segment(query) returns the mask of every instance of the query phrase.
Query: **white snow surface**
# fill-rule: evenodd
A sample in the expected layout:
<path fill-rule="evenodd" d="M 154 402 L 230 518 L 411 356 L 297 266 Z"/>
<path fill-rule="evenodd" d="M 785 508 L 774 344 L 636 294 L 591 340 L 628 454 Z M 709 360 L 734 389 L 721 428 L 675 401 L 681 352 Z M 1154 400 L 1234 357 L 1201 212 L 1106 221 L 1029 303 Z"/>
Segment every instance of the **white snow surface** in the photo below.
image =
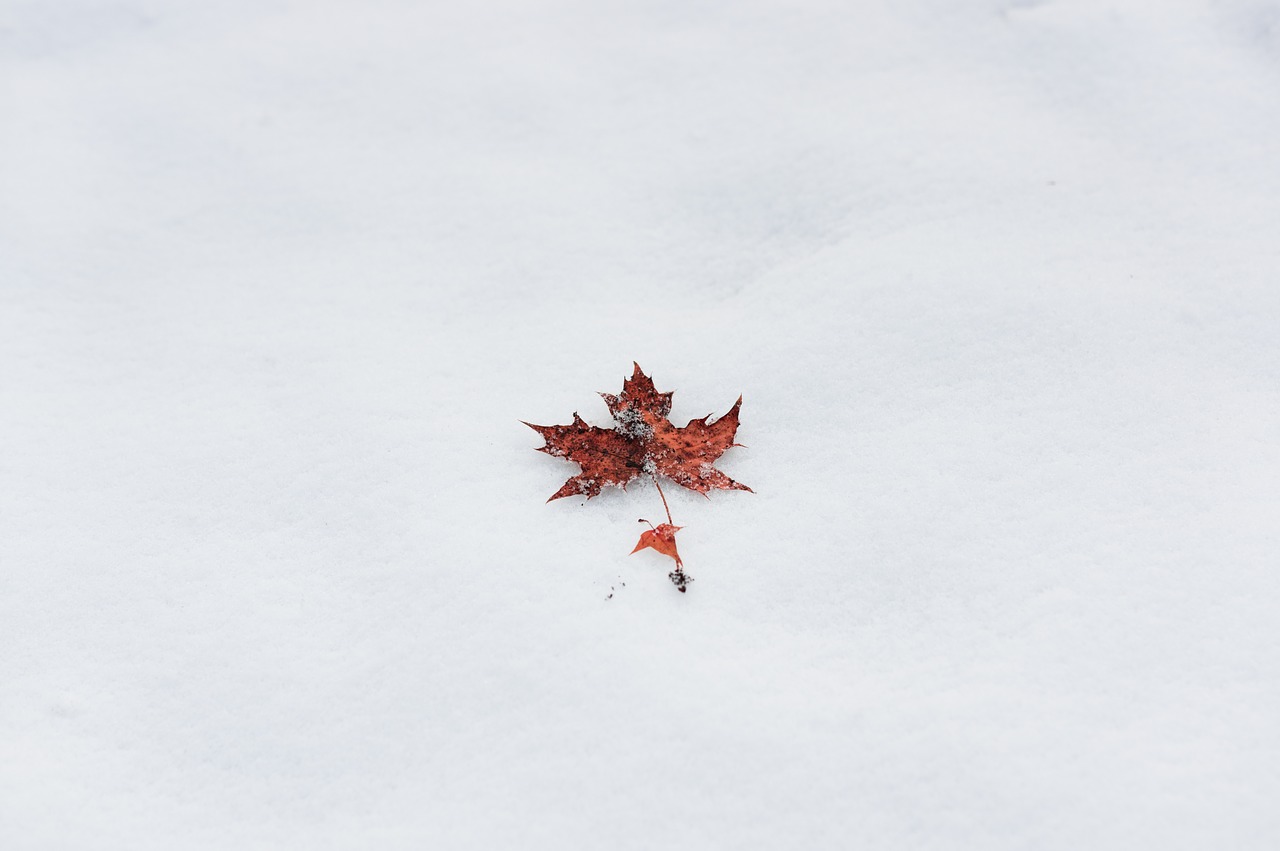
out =
<path fill-rule="evenodd" d="M 408 2 L 404 0 L 7 0 L 0 9 L 0 841 L 4 849 L 1134 849 L 1272 849 L 1280 845 L 1280 9 L 1275 0 L 902 0 L 898 2 Z M 618 392 L 635 359 L 674 400 L 674 422 L 725 411 L 743 394 L 741 441 L 717 465 L 756 493 L 668 491 L 692 588 L 676 594 L 658 552 L 627 553 L 662 506 L 651 484 L 543 504 L 577 467 L 533 450 L 542 440 L 519 423 L 609 422 L 597 391 Z"/>

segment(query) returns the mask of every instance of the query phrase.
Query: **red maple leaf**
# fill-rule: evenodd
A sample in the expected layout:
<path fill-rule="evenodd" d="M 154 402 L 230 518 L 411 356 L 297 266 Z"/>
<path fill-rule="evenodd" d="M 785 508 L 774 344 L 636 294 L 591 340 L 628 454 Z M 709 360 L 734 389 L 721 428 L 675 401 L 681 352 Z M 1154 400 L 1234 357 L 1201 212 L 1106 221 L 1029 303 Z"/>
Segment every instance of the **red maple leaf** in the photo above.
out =
<path fill-rule="evenodd" d="M 682 528 L 674 525 L 658 477 L 663 476 L 682 486 L 705 495 L 713 489 L 752 490 L 712 467 L 715 462 L 735 442 L 741 396 L 724 416 L 711 423 L 709 415 L 678 428 L 668 420 L 673 393 L 658 393 L 651 379 L 635 363 L 632 377 L 625 380 L 620 395 L 601 393 L 614 419 L 613 428 L 602 428 L 586 424 L 575 411 L 570 425 L 542 426 L 524 423 L 542 435 L 546 444 L 538 450 L 580 464 L 581 472 L 567 480 L 547 501 L 578 495 L 594 498 L 607 485 L 624 486 L 642 476 L 652 478 L 662 499 L 668 522 L 643 533 L 633 552 L 649 547 L 676 560 L 676 569 L 667 575 L 683 594 L 692 578 L 683 572 L 683 564 L 676 548 L 675 535 Z"/>
<path fill-rule="evenodd" d="M 673 393 L 658 393 L 650 377 L 635 363 L 632 377 L 625 380 L 620 395 L 601 393 L 614 419 L 613 428 L 602 428 L 586 424 L 575 411 L 570 425 L 542 426 L 524 423 L 542 435 L 546 444 L 537 450 L 578 463 L 583 471 L 569 479 L 548 501 L 578 495 L 597 496 L 607 484 L 625 486 L 636 478 L 663 476 L 682 486 L 706 495 L 712 489 L 752 490 L 712 467 L 715 461 L 732 445 L 738 427 L 741 396 L 725 415 L 711 423 L 709 415 L 678 428 L 668 420 Z"/>

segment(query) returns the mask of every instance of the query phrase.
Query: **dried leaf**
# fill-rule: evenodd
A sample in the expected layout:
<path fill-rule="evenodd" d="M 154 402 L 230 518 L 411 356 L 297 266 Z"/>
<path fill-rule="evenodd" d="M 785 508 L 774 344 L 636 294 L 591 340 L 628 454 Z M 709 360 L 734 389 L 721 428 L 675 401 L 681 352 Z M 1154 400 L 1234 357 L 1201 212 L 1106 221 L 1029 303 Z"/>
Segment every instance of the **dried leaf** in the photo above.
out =
<path fill-rule="evenodd" d="M 675 526 L 668 524 L 660 524 L 651 530 L 645 531 L 641 534 L 639 541 L 631 553 L 632 554 L 646 548 L 652 548 L 674 559 L 678 570 L 683 570 L 683 564 L 677 550 L 675 538 L 675 533 L 684 527 Z"/>
<path fill-rule="evenodd" d="M 640 476 L 663 476 L 682 486 L 706 495 L 712 489 L 752 490 L 712 467 L 715 461 L 732 445 L 738 427 L 741 396 L 724 416 L 710 423 L 710 415 L 690 421 L 685 427 L 677 427 L 668 420 L 673 392 L 658 393 L 651 379 L 635 363 L 632 378 L 626 379 L 619 395 L 601 393 L 614 419 L 613 428 L 602 428 L 586 424 L 575 411 L 570 425 L 543 426 L 525 423 L 544 437 L 545 445 L 538 450 L 580 464 L 581 472 L 568 480 L 548 501 L 580 494 L 589 498 L 598 495 L 606 485 L 624 486 Z"/>
<path fill-rule="evenodd" d="M 570 425 L 543 426 L 525 423 L 544 437 L 545 445 L 538 450 L 577 463 L 582 471 L 568 480 L 548 501 L 571 496 L 595 497 L 608 485 L 623 486 L 641 476 L 652 478 L 664 504 L 668 522 L 643 532 L 632 554 L 648 547 L 672 558 L 677 566 L 667 575 L 682 594 L 694 577 L 685 574 L 674 536 L 682 527 L 673 525 L 670 510 L 659 481 L 659 475 L 704 495 L 715 489 L 751 490 L 712 466 L 735 441 L 741 396 L 725 415 L 712 422 L 709 415 L 678 428 L 669 421 L 673 393 L 658 393 L 651 379 L 635 363 L 633 375 L 625 380 L 620 395 L 601 393 L 615 422 L 611 429 L 588 425 L 575 411 Z"/>

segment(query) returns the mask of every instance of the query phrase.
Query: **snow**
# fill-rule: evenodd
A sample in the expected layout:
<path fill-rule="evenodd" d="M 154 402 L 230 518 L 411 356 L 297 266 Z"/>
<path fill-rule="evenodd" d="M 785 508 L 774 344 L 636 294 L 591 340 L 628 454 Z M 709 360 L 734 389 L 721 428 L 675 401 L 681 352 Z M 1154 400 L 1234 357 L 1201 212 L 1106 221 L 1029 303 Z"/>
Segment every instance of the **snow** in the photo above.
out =
<path fill-rule="evenodd" d="M 650 3 L 165 0 L 14 2 L 0 16 L 0 842 L 6 849 L 437 848 L 1275 848 L 1280 841 L 1280 287 L 1280 8 L 1271 0 Z M 716 465 L 756 493 L 667 491 L 693 587 L 679 595 L 658 552 L 627 553 L 662 506 L 651 484 L 543 504 L 575 467 L 541 453 L 527 422 L 609 421 L 597 391 L 616 393 L 635 359 L 673 399 L 676 424 L 743 402 L 740 443 Z"/>

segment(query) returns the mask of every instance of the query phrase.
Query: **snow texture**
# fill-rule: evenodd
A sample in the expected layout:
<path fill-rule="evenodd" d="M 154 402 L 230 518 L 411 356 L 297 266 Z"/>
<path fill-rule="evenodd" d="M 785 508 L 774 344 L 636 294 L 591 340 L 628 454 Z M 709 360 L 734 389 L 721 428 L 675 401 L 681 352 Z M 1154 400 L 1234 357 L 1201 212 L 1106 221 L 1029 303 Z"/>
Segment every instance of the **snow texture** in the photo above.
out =
<path fill-rule="evenodd" d="M 410 2 L 406 0 L 9 0 L 0 15 L 0 839 L 4 849 L 953 849 L 1273 849 L 1280 843 L 1280 10 L 1273 0 L 782 2 Z M 676 594 L 660 553 L 629 555 L 641 518 L 663 516 L 652 485 L 543 504 L 573 468 L 533 450 L 542 441 L 520 422 L 609 421 L 596 391 L 617 392 L 634 359 L 674 398 L 673 422 L 725 411 L 743 393 L 741 443 L 719 465 L 757 493 L 668 493 L 694 588 Z"/>

